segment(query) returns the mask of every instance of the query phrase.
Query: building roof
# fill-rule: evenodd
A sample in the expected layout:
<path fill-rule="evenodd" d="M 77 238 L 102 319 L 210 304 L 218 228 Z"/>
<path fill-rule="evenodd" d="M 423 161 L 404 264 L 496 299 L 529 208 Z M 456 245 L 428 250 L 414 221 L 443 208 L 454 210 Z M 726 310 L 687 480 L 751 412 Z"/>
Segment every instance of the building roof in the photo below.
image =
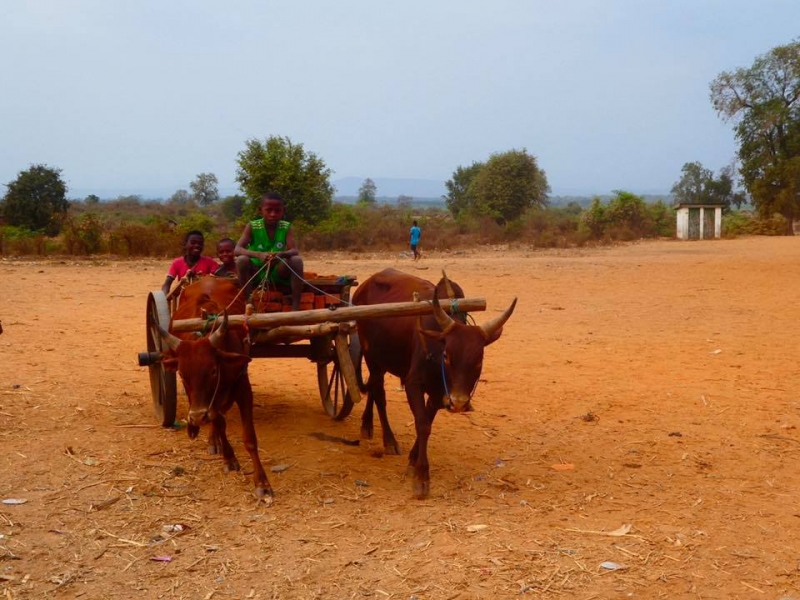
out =
<path fill-rule="evenodd" d="M 688 208 L 715 208 L 719 207 L 723 208 L 727 205 L 723 202 L 713 203 L 704 203 L 682 202 L 678 202 L 673 205 L 673 209 Z"/>

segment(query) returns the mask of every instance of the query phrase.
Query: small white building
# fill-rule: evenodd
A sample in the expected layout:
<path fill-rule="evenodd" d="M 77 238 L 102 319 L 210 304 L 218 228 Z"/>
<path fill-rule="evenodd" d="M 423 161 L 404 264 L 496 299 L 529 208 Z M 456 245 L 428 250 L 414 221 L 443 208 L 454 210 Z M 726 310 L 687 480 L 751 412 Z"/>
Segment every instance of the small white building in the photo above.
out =
<path fill-rule="evenodd" d="M 677 238 L 683 240 L 692 240 L 713 239 L 721 237 L 721 223 L 723 204 L 704 204 L 678 203 L 675 207 L 676 211 L 677 231 Z"/>

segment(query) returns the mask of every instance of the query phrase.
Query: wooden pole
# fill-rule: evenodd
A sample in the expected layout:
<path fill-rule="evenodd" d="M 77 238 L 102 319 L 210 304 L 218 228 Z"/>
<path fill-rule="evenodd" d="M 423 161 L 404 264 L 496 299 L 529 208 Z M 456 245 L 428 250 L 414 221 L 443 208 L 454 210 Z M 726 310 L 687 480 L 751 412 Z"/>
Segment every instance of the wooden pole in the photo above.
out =
<path fill-rule="evenodd" d="M 354 320 L 389 317 L 399 317 L 425 315 L 433 312 L 432 302 L 428 300 L 414 302 L 387 303 L 371 305 L 339 307 L 335 309 L 317 309 L 292 312 L 256 313 L 247 318 L 248 327 L 255 329 L 269 329 L 282 326 L 297 325 L 308 325 L 327 322 L 337 323 Z M 455 303 L 460 312 L 483 311 L 487 308 L 485 298 L 464 298 L 453 300 L 440 299 L 440 305 L 447 312 Z M 207 320 L 198 318 L 173 321 L 170 329 L 171 333 L 199 331 L 208 326 Z M 245 315 L 228 315 L 229 326 L 240 327 L 245 323 Z M 222 320 L 220 315 L 216 320 Z"/>

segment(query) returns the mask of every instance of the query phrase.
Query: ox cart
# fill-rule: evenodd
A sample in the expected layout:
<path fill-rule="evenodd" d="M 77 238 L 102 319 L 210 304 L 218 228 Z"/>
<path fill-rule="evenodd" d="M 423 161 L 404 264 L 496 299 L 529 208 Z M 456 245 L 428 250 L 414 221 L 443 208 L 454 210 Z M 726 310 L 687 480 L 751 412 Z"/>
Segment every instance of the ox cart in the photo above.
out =
<path fill-rule="evenodd" d="M 357 320 L 431 314 L 434 305 L 429 301 L 410 301 L 364 306 L 350 306 L 350 290 L 358 283 L 353 276 L 306 279 L 306 290 L 314 290 L 313 302 L 301 304 L 301 310 L 293 312 L 276 311 L 227 316 L 230 327 L 246 327 L 250 333 L 250 358 L 304 358 L 315 364 L 319 394 L 325 411 L 334 420 L 345 419 L 361 398 L 360 389 L 363 381 L 359 370 L 361 350 L 355 324 Z M 139 365 L 148 366 L 155 417 L 163 427 L 174 426 L 177 410 L 177 387 L 176 374 L 161 363 L 160 356 L 164 349 L 160 329 L 174 333 L 196 332 L 202 336 L 223 319 L 223 315 L 210 315 L 205 318 L 173 320 L 172 316 L 179 302 L 180 286 L 168 296 L 158 289 L 149 293 L 146 308 L 146 326 L 147 352 L 139 353 Z M 454 300 L 440 300 L 442 308 L 447 311 L 455 301 L 460 312 L 484 311 L 487 303 L 481 298 Z"/>

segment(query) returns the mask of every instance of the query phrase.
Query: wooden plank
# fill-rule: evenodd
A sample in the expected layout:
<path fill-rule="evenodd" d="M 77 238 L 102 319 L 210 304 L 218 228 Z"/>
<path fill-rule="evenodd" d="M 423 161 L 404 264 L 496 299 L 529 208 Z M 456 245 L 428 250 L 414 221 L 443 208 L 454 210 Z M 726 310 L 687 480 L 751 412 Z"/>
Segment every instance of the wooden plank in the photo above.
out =
<path fill-rule="evenodd" d="M 296 325 L 308 325 L 327 322 L 337 323 L 354 320 L 375 318 L 413 316 L 429 314 L 433 312 L 432 301 L 388 303 L 371 305 L 338 307 L 334 309 L 317 309 L 293 312 L 257 313 L 247 318 L 250 329 L 269 329 L 281 326 Z M 482 311 L 486 309 L 486 302 L 484 298 L 465 298 L 454 300 L 440 300 L 441 307 L 447 312 L 452 303 L 456 303 L 459 311 L 464 312 Z M 170 331 L 174 333 L 181 332 L 199 331 L 208 326 L 206 320 L 198 318 L 173 321 Z M 240 327 L 245 323 L 245 315 L 228 315 L 229 326 Z M 216 320 L 222 320 L 219 315 Z"/>
<path fill-rule="evenodd" d="M 338 323 L 324 322 L 322 323 L 307 325 L 283 326 L 275 327 L 268 330 L 260 330 L 253 343 L 255 344 L 280 342 L 292 338 L 298 338 L 307 339 L 324 336 L 334 333 L 340 328 Z"/>

